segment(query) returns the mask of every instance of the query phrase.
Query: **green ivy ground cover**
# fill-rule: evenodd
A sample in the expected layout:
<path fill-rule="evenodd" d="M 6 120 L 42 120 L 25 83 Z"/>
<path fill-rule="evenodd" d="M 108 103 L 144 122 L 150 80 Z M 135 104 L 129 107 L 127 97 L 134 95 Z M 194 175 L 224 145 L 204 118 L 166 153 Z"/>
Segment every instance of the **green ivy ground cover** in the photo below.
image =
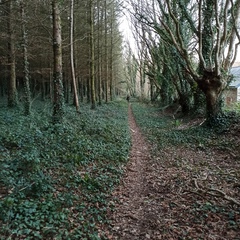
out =
<path fill-rule="evenodd" d="M 105 217 L 108 205 L 108 198 L 113 188 L 118 183 L 128 156 L 130 145 L 130 134 L 128 126 L 127 106 L 125 102 L 118 101 L 100 106 L 95 110 L 90 110 L 88 105 L 81 106 L 81 114 L 75 113 L 74 107 L 66 107 L 64 123 L 60 125 L 51 125 L 51 107 L 47 105 L 35 105 L 31 116 L 27 117 L 22 115 L 22 111 L 10 110 L 1 106 L 0 114 L 0 239 L 100 239 L 96 226 L 107 221 Z"/>
<path fill-rule="evenodd" d="M 191 122 L 191 118 L 181 119 L 176 119 L 170 114 L 165 114 L 158 108 L 154 106 L 135 103 L 132 107 L 137 122 L 140 127 L 152 142 L 157 144 L 159 148 L 169 145 L 174 146 L 179 146 L 183 145 L 190 148 L 194 147 L 200 147 L 205 148 L 215 146 L 213 147 L 230 146 L 233 148 L 237 148 L 237 142 L 234 142 L 234 139 L 224 139 L 218 136 L 224 136 L 225 133 L 231 130 L 230 124 L 231 125 L 238 124 L 236 121 L 239 117 L 238 111 L 234 109 L 235 113 L 230 112 L 226 112 L 225 115 L 226 117 L 222 119 L 222 123 L 219 127 L 215 128 L 211 128 L 207 127 L 203 124 L 199 123 L 194 125 L 189 124 L 189 126 L 180 128 L 185 124 Z"/>

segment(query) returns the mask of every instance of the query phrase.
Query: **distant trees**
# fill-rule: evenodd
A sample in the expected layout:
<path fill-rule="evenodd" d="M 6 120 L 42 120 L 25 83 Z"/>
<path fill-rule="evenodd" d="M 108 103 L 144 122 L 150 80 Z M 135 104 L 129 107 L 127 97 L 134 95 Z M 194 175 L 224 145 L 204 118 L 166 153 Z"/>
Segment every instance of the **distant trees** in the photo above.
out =
<path fill-rule="evenodd" d="M 127 93 L 131 95 L 132 96 L 136 96 L 136 90 L 137 78 L 138 66 L 138 62 L 135 55 L 134 54 L 129 43 L 127 43 L 126 50 L 125 59 L 125 63 L 126 63 L 124 71 L 125 73 L 126 87 Z"/>
<path fill-rule="evenodd" d="M 30 99 L 40 98 L 44 100 L 49 97 L 53 103 L 54 114 L 62 109 L 62 97 L 67 103 L 71 97 L 78 110 L 78 100 L 83 101 L 84 99 L 91 100 L 91 108 L 95 108 L 97 100 L 100 104 L 104 99 L 107 102 L 114 99 L 116 93 L 120 93 L 117 89 L 122 78 L 119 73 L 116 67 L 121 58 L 121 35 L 118 28 L 118 14 L 120 10 L 119 6 L 116 0 L 77 0 L 68 2 L 53 0 L 39 1 L 35 0 L 31 1 L 14 1 L 10 0 L 1 2 L 0 7 L 1 32 L 0 43 L 1 64 L 0 69 L 1 74 L 0 81 L 1 95 L 8 91 L 8 106 L 12 107 L 18 105 L 18 93 L 20 101 L 24 99 L 26 104 L 26 111 L 30 111 Z M 60 59 L 62 53 L 62 64 Z"/>
<path fill-rule="evenodd" d="M 174 86 L 183 109 L 187 111 L 201 105 L 199 94 L 204 94 L 206 103 L 206 115 L 209 122 L 213 121 L 218 117 L 222 110 L 221 103 L 222 92 L 227 85 L 229 80 L 229 70 L 234 62 L 239 42 L 239 24 L 240 2 L 236 0 L 224 0 L 210 1 L 202 0 L 198 1 L 184 0 L 158 1 L 154 0 L 144 1 L 140 1 L 131 0 L 132 17 L 138 22 L 137 33 L 142 42 L 144 42 L 148 49 L 147 60 L 150 64 L 146 65 L 144 71 L 151 76 L 153 85 L 157 82 L 162 90 L 166 79 L 169 84 Z M 145 32 L 140 30 L 145 28 Z"/>

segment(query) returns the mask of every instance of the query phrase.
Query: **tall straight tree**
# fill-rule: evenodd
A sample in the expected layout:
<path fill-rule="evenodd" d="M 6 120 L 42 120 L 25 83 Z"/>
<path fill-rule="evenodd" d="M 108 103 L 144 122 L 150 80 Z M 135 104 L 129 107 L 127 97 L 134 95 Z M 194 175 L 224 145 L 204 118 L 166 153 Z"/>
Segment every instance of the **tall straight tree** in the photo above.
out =
<path fill-rule="evenodd" d="M 58 107 L 62 110 L 58 100 L 63 96 L 61 84 L 59 81 L 59 76 L 65 87 L 68 87 L 67 80 L 71 81 L 71 74 L 75 74 L 75 78 L 79 80 L 79 85 L 77 81 L 77 90 L 82 92 L 81 96 L 88 97 L 89 103 L 93 102 L 90 97 L 98 94 L 99 104 L 106 98 L 106 102 L 114 97 L 114 89 L 117 85 L 117 78 L 121 80 L 117 65 L 119 53 L 120 43 L 116 37 L 117 29 L 115 11 L 118 0 L 93 0 L 91 2 L 95 16 L 91 22 L 94 31 L 92 44 L 90 44 L 90 28 L 89 17 L 90 13 L 89 6 L 89 0 L 62 1 L 44 0 L 45 1 L 34 0 L 30 1 L 24 0 L 3 0 L 0 5 L 1 30 L 0 43 L 0 54 L 1 58 L 0 75 L 0 87 L 3 94 L 9 82 L 9 106 L 14 105 L 16 88 L 22 95 L 24 91 L 22 68 L 27 67 L 28 61 L 31 66 L 29 73 L 32 77 L 30 85 L 33 97 L 41 96 L 44 101 L 48 95 L 54 103 L 54 115 L 58 112 Z M 60 17 L 56 16 L 56 8 L 52 9 L 52 5 L 59 5 L 61 12 L 62 29 L 57 26 Z M 20 3 L 22 3 L 24 8 L 24 12 L 27 22 L 21 20 L 24 16 L 20 17 Z M 58 57 L 62 47 L 62 63 L 59 65 Z M 53 17 L 49 18 L 49 10 L 53 11 Z M 70 8 L 72 13 L 74 7 L 74 16 L 70 18 Z M 48 40 L 53 37 L 54 39 L 53 44 Z M 53 52 L 54 52 L 55 62 L 53 66 Z M 22 27 L 27 29 L 23 34 Z M 70 22 L 72 23 L 71 27 L 72 31 L 70 34 Z M 63 39 L 60 46 L 58 40 Z M 28 43 L 23 43 L 25 38 Z M 25 99 L 23 94 L 20 99 Z M 90 69 L 94 70 L 90 75 Z M 24 53 L 26 58 L 23 62 Z M 73 27 L 73 17 L 75 23 Z M 60 70 L 62 64 L 63 69 Z"/>
<path fill-rule="evenodd" d="M 25 115 L 29 115 L 30 113 L 30 106 L 31 96 L 29 82 L 29 71 L 28 52 L 27 45 L 28 43 L 26 26 L 26 22 L 27 20 L 25 10 L 26 4 L 25 0 L 21 0 L 20 3 L 21 14 L 21 18 L 22 24 L 21 23 L 22 29 L 22 46 L 23 58 L 24 76 L 24 83 L 23 81 L 24 87 L 24 111 Z"/>
<path fill-rule="evenodd" d="M 112 1 L 109 5 L 109 36 L 109 58 L 108 56 L 109 62 L 109 93 L 111 102 L 115 97 L 117 92 L 116 90 L 117 88 L 117 82 L 118 78 L 121 82 L 122 80 L 121 75 L 123 70 L 120 65 L 117 64 L 121 61 L 121 54 L 120 54 L 122 50 L 122 40 L 121 35 L 119 31 L 119 24 L 118 19 L 121 13 L 121 8 L 120 4 L 116 1 Z"/>
<path fill-rule="evenodd" d="M 90 28 L 90 65 L 90 77 L 91 95 L 91 109 L 95 109 L 96 107 L 96 101 L 95 84 L 95 52 L 94 45 L 95 47 L 94 30 L 94 13 L 93 8 L 94 10 L 93 1 L 91 0 L 89 0 L 89 8 L 90 12 L 89 16 Z"/>
<path fill-rule="evenodd" d="M 71 72 L 73 85 L 74 91 L 74 97 L 76 109 L 77 112 L 79 112 L 79 105 L 78 94 L 76 80 L 75 72 L 74 57 L 74 44 L 73 40 L 74 24 L 74 0 L 71 0 L 70 3 L 70 58 Z"/>
<path fill-rule="evenodd" d="M 108 7 L 107 2 L 107 0 L 104 1 L 104 5 L 105 11 L 104 16 L 105 32 L 104 36 L 105 40 L 104 39 L 105 45 L 105 59 L 104 57 L 105 65 L 105 83 L 104 87 L 105 89 L 105 102 L 107 103 L 109 99 L 107 98 L 109 98 L 108 93 L 109 84 L 108 79 L 109 72 L 108 59 L 108 29 L 107 12 Z"/>
<path fill-rule="evenodd" d="M 64 96 L 63 92 L 62 73 L 62 47 L 61 26 L 61 22 L 59 4 L 58 0 L 52 0 L 52 9 L 53 31 L 53 86 L 54 90 L 53 107 L 53 119 L 54 123 L 56 123 L 61 122 L 63 117 L 64 111 Z"/>
<path fill-rule="evenodd" d="M 13 25 L 13 18 L 14 20 L 13 13 L 13 2 L 14 1 L 10 0 L 6 2 L 7 6 L 8 16 L 8 55 L 9 75 L 8 94 L 8 106 L 11 107 L 15 107 L 18 103 L 17 91 L 16 84 L 16 69 L 15 50 L 15 41 Z"/>
<path fill-rule="evenodd" d="M 102 48 L 100 42 L 100 38 L 102 37 L 102 33 L 103 15 L 102 8 L 100 4 L 100 0 L 97 0 L 97 20 L 98 24 L 97 31 L 97 84 L 98 100 L 98 104 L 101 105 L 102 103 L 102 98 L 101 94 L 102 90 L 102 71 L 102 55 L 101 57 L 102 51 L 101 53 Z"/>
<path fill-rule="evenodd" d="M 109 69 L 110 73 L 109 80 L 109 91 L 110 99 L 112 102 L 113 98 L 113 55 L 114 41 L 113 43 L 114 38 L 113 31 L 114 13 L 114 4 L 112 1 L 110 8 L 111 8 L 110 13 L 110 44 L 109 59 Z"/>

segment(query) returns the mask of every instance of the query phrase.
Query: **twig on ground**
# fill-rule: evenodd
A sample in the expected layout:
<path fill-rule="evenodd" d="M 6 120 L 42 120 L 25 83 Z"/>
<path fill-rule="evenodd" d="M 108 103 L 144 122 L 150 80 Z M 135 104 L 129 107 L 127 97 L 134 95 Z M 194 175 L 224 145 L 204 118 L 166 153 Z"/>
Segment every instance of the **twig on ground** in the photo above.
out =
<path fill-rule="evenodd" d="M 193 192 L 198 194 L 201 193 L 202 193 L 210 195 L 215 197 L 219 197 L 219 198 L 221 197 L 226 200 L 230 202 L 239 206 L 240 206 L 240 202 L 237 200 L 229 196 L 224 192 L 222 190 L 210 188 L 204 189 L 199 187 L 199 185 L 196 178 L 194 179 L 193 180 L 195 188 L 197 188 L 197 192 Z M 211 192 L 216 192 L 219 194 L 215 194 Z"/>
<path fill-rule="evenodd" d="M 226 200 L 239 206 L 240 206 L 240 202 L 233 198 L 229 196 L 224 192 L 223 191 L 218 189 L 208 188 L 209 191 L 211 191 L 219 193 L 221 195 L 213 194 L 209 193 L 211 192 L 206 192 L 209 194 L 216 197 L 222 197 Z"/>
<path fill-rule="evenodd" d="M 204 121 L 199 124 L 200 127 L 206 120 L 205 118 Z"/>
<path fill-rule="evenodd" d="M 195 187 L 199 190 L 200 189 L 198 185 L 197 180 L 198 179 L 194 178 L 194 183 Z"/>
<path fill-rule="evenodd" d="M 30 185 L 26 186 L 19 190 L 20 193 L 22 191 L 29 187 L 33 186 L 35 183 L 36 182 L 31 183 Z"/>

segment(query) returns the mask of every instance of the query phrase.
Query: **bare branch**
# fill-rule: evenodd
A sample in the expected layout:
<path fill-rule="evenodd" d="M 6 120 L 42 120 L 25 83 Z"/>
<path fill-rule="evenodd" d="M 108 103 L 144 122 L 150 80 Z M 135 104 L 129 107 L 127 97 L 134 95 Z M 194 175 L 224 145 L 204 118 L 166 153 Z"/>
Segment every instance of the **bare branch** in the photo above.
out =
<path fill-rule="evenodd" d="M 220 68 L 219 64 L 220 64 L 219 60 L 220 52 L 221 34 L 221 28 L 219 19 L 218 10 L 218 0 L 215 0 L 215 16 L 216 26 L 217 36 L 215 50 L 215 73 L 218 77 L 220 74 Z"/>
<path fill-rule="evenodd" d="M 200 0 L 199 3 L 198 19 L 199 19 L 198 25 L 199 39 L 199 54 L 200 64 L 205 68 L 206 68 L 206 64 L 204 59 L 203 57 L 202 50 L 203 48 L 202 43 L 203 45 L 202 38 L 202 16 L 201 12 L 202 6 L 202 0 Z"/>
<path fill-rule="evenodd" d="M 238 46 L 240 42 L 240 36 L 238 31 L 240 14 L 240 1 L 236 1 L 236 4 L 233 3 L 233 0 L 230 0 L 231 4 L 231 15 L 233 23 L 233 28 L 230 35 L 229 39 L 229 43 L 228 52 L 225 60 L 224 67 L 225 69 L 229 69 L 233 64 L 236 58 L 236 53 Z M 236 44 L 235 45 L 236 39 L 236 38 L 238 39 L 238 43 Z"/>
<path fill-rule="evenodd" d="M 200 187 L 198 183 L 196 178 L 193 179 L 193 180 L 195 188 L 196 188 L 198 193 L 206 194 L 216 197 L 220 197 L 218 198 L 222 197 L 225 200 L 229 201 L 229 202 L 238 205 L 236 206 L 240 206 L 240 202 L 237 200 L 229 196 L 224 192 L 222 190 L 211 188 L 203 189 L 203 187 Z M 217 194 L 213 193 L 215 192 L 219 194 Z M 195 191 L 194 193 L 196 193 Z"/>

